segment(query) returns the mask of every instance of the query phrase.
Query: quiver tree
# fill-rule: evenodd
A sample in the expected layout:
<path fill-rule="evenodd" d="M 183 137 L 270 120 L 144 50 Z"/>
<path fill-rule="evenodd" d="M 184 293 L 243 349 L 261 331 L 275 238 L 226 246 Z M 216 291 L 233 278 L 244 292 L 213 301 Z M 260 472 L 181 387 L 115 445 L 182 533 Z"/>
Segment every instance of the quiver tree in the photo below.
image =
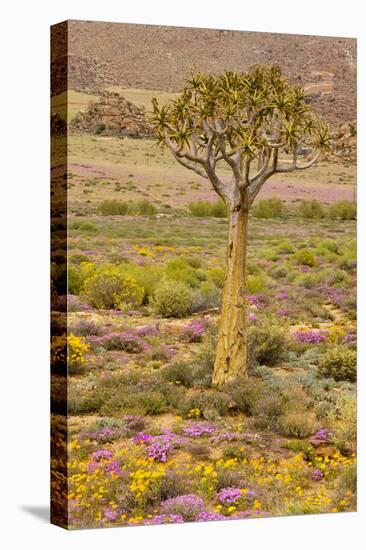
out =
<path fill-rule="evenodd" d="M 278 66 L 257 66 L 245 73 L 225 72 L 218 75 L 197 74 L 190 78 L 178 98 L 160 106 L 154 97 L 151 119 L 158 142 L 170 150 L 177 162 L 210 181 L 215 191 L 226 204 L 228 215 L 228 237 L 224 288 L 222 298 L 222 308 L 213 378 L 214 385 L 220 385 L 234 378 L 239 374 L 247 375 L 247 352 L 245 298 L 246 257 L 248 216 L 250 208 L 263 185 L 274 174 L 307 169 L 313 165 L 328 145 L 329 139 L 327 127 L 317 120 L 306 103 L 303 89 L 290 83 L 282 74 Z M 224 165 L 230 168 L 231 178 L 225 177 Z M 306 153 L 301 163 L 298 158 L 299 149 Z"/>

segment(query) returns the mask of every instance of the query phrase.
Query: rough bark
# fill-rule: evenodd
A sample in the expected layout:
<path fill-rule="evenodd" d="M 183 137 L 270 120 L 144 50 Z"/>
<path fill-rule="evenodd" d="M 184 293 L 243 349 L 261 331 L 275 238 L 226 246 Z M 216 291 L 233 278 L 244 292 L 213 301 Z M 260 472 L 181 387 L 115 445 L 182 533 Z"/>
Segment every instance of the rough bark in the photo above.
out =
<path fill-rule="evenodd" d="M 229 211 L 227 252 L 225 278 L 222 300 L 222 308 L 213 378 L 213 385 L 219 386 L 235 378 L 239 375 L 247 375 L 247 349 L 246 326 L 245 295 L 245 283 L 247 236 L 248 214 L 242 206 L 237 209 Z"/>

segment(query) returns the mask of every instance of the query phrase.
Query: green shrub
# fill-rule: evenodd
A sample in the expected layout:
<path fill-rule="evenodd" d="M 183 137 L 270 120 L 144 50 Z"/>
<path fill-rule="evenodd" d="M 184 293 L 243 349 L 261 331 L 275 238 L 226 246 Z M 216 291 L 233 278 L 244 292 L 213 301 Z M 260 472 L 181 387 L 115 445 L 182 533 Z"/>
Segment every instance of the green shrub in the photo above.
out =
<path fill-rule="evenodd" d="M 192 386 L 193 382 L 193 374 L 191 365 L 182 361 L 178 361 L 166 367 L 162 373 L 163 378 L 168 381 L 177 384 L 181 384 L 188 388 Z"/>
<path fill-rule="evenodd" d="M 119 269 L 114 266 L 103 266 L 93 275 L 85 281 L 82 294 L 87 298 L 90 304 L 99 309 L 122 309 L 127 305 L 136 307 L 142 304 L 144 294 L 144 290 L 133 278 L 121 273 Z"/>
<path fill-rule="evenodd" d="M 304 288 L 309 289 L 314 288 L 315 286 L 318 282 L 318 278 L 314 275 L 310 273 L 306 273 L 304 274 L 298 275 L 295 279 L 295 283 L 300 286 Z"/>
<path fill-rule="evenodd" d="M 233 444 L 229 444 L 224 446 L 223 451 L 223 458 L 226 459 L 232 459 L 234 458 L 240 461 L 247 457 L 247 453 L 245 449 L 244 449 L 242 445 Z"/>
<path fill-rule="evenodd" d="M 193 288 L 198 288 L 201 281 L 199 272 L 193 268 L 185 260 L 178 258 L 168 262 L 165 267 L 165 273 L 167 279 L 171 279 L 175 281 L 180 281 L 185 283 Z"/>
<path fill-rule="evenodd" d="M 130 212 L 138 215 L 145 216 L 154 216 L 157 212 L 157 210 L 155 206 L 147 200 L 143 199 L 134 203 L 130 203 L 129 208 Z"/>
<path fill-rule="evenodd" d="M 310 267 L 314 267 L 316 264 L 316 260 L 314 256 L 309 250 L 305 249 L 301 249 L 296 252 L 294 256 L 294 260 L 297 264 L 301 265 L 305 265 Z"/>
<path fill-rule="evenodd" d="M 355 382 L 357 377 L 357 356 L 356 351 L 345 346 L 334 346 L 325 353 L 319 364 L 319 371 L 323 376 L 332 377 L 337 381 L 346 380 L 351 382 Z"/>
<path fill-rule="evenodd" d="M 87 221 L 75 221 L 70 224 L 70 229 L 73 230 L 78 230 L 91 233 L 95 233 L 98 232 L 98 228 L 94 223 Z"/>
<path fill-rule="evenodd" d="M 192 312 L 194 313 L 207 310 L 213 308 L 218 307 L 220 303 L 220 292 L 216 286 L 211 282 L 205 282 L 200 286 L 199 290 L 195 291 L 193 298 Z"/>
<path fill-rule="evenodd" d="M 216 202 L 212 202 L 201 200 L 190 202 L 188 206 L 191 216 L 196 217 L 212 217 L 223 218 L 227 217 L 227 210 L 225 205 L 222 200 L 217 200 Z"/>
<path fill-rule="evenodd" d="M 356 203 L 349 201 L 338 201 L 329 206 L 327 213 L 327 217 L 331 219 L 352 220 L 356 218 L 357 209 L 356 207 Z"/>
<path fill-rule="evenodd" d="M 193 268 L 197 269 L 202 267 L 202 262 L 200 258 L 191 256 L 193 257 L 188 257 L 186 258 L 186 262 Z"/>
<path fill-rule="evenodd" d="M 161 413 L 165 411 L 166 405 L 166 401 L 164 395 L 158 391 L 142 394 L 138 401 L 142 407 L 144 415 L 156 415 Z"/>
<path fill-rule="evenodd" d="M 262 275 L 248 275 L 247 279 L 246 280 L 246 291 L 249 295 L 251 294 L 255 294 L 261 292 L 265 289 L 266 281 L 264 276 Z"/>
<path fill-rule="evenodd" d="M 285 414 L 279 417 L 278 422 L 279 430 L 281 434 L 287 437 L 291 437 L 302 438 L 307 437 L 315 433 L 318 427 L 318 425 L 310 416 L 303 412 L 293 412 Z"/>
<path fill-rule="evenodd" d="M 313 455 L 313 449 L 309 442 L 299 439 L 292 439 L 284 442 L 281 446 L 290 450 L 294 452 L 295 453 L 301 453 L 304 455 L 305 459 L 310 459 Z"/>
<path fill-rule="evenodd" d="M 324 217 L 324 210 L 321 204 L 317 200 L 313 199 L 314 200 L 302 200 L 298 208 L 298 212 L 300 216 L 305 218 L 312 219 L 320 219 Z"/>
<path fill-rule="evenodd" d="M 294 248 L 292 244 L 287 241 L 283 241 L 279 243 L 277 247 L 278 252 L 282 254 L 291 254 L 294 252 Z"/>
<path fill-rule="evenodd" d="M 231 397 L 236 406 L 239 411 L 249 415 L 253 415 L 257 409 L 257 404 L 263 396 L 264 386 L 263 382 L 253 378 L 237 378 L 234 382 L 228 383 L 224 389 L 227 394 Z"/>
<path fill-rule="evenodd" d="M 71 386 L 68 390 L 68 414 L 73 415 L 81 415 L 97 413 L 99 412 L 103 404 L 102 396 L 98 395 L 81 395 L 78 389 Z"/>
<path fill-rule="evenodd" d="M 348 507 L 352 509 L 356 508 L 357 488 L 357 464 L 349 464 L 344 467 L 340 473 L 335 483 L 335 498 L 337 502 L 345 500 L 348 502 Z M 350 500 L 350 491 L 352 495 Z"/>
<path fill-rule="evenodd" d="M 271 366 L 276 364 L 282 357 L 285 350 L 286 340 L 285 332 L 281 327 L 267 323 L 250 327 L 248 334 L 248 346 L 250 359 L 262 365 L 267 365 Z"/>
<path fill-rule="evenodd" d="M 336 404 L 330 417 L 334 424 L 332 429 L 333 435 L 333 442 L 342 453 L 350 453 L 355 452 L 356 448 L 357 428 L 357 409 L 356 396 L 351 392 L 347 392 L 339 395 Z"/>
<path fill-rule="evenodd" d="M 280 199 L 274 198 L 266 199 L 258 201 L 254 206 L 252 210 L 254 217 L 259 218 L 266 218 L 264 219 L 273 218 L 280 218 L 284 216 L 286 210 L 283 203 Z"/>
<path fill-rule="evenodd" d="M 186 316 L 191 310 L 193 302 L 193 292 L 187 284 L 181 281 L 163 280 L 156 288 L 152 300 L 152 304 L 157 313 L 165 317 L 175 317 L 180 318 Z"/>
<path fill-rule="evenodd" d="M 224 281 L 225 273 L 224 269 L 219 267 L 215 267 L 217 268 L 209 268 L 207 271 L 207 278 L 214 283 L 216 287 L 222 289 L 224 285 Z"/>
<path fill-rule="evenodd" d="M 262 396 L 253 406 L 253 415 L 255 418 L 254 424 L 257 429 L 273 429 L 277 426 L 278 418 L 281 414 L 283 407 L 283 399 L 281 395 L 278 391 L 275 391 L 269 387 L 265 387 Z"/>
<path fill-rule="evenodd" d="M 78 295 L 82 292 L 86 279 L 92 277 L 96 272 L 96 265 L 90 262 L 82 262 L 78 265 L 69 264 L 68 269 L 68 292 L 71 294 Z"/>
<path fill-rule="evenodd" d="M 122 273 L 131 277 L 136 281 L 139 286 L 143 288 L 144 292 L 143 300 L 142 304 L 147 304 L 150 298 L 153 294 L 155 289 L 162 277 L 163 269 L 162 267 L 155 264 L 146 264 L 142 266 L 130 263 L 125 263 L 121 265 L 120 264 L 119 269 Z"/>
<path fill-rule="evenodd" d="M 338 252 L 339 245 L 338 244 L 334 239 L 324 239 L 319 243 L 319 247 L 330 251 L 336 253 Z"/>
<path fill-rule="evenodd" d="M 114 199 L 115 200 L 104 200 L 99 206 L 97 212 L 104 216 L 111 215 L 126 215 L 128 212 L 128 203 Z"/>
<path fill-rule="evenodd" d="M 278 266 L 274 268 L 273 268 L 270 274 L 273 278 L 278 279 L 284 278 L 288 275 L 288 271 L 286 267 L 282 266 Z"/>

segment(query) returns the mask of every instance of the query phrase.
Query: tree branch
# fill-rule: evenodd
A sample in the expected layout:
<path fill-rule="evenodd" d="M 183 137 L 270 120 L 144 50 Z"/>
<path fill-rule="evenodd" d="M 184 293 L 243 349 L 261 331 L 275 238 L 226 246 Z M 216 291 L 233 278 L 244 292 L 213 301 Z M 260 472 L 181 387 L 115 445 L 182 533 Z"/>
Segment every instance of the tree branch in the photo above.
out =
<path fill-rule="evenodd" d="M 208 179 L 208 177 L 207 173 L 203 170 L 202 170 L 197 166 L 193 163 L 188 161 L 189 160 L 185 160 L 174 153 L 173 154 L 174 158 L 176 159 L 178 163 L 179 163 L 186 168 L 187 168 L 195 172 L 202 177 Z"/>
<path fill-rule="evenodd" d="M 312 159 L 306 163 L 302 165 L 298 165 L 297 162 L 297 156 L 295 153 L 293 156 L 293 161 L 291 165 L 287 167 L 283 166 L 284 167 L 276 167 L 275 172 L 278 173 L 286 173 L 298 170 L 302 170 L 306 169 L 310 167 L 319 159 L 321 153 L 319 150 Z"/>

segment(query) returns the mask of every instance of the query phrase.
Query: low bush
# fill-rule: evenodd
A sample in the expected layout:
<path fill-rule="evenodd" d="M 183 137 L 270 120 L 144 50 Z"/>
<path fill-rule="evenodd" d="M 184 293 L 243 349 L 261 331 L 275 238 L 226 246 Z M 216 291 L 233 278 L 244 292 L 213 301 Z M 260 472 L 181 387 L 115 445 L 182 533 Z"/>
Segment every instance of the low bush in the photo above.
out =
<path fill-rule="evenodd" d="M 286 278 L 286 277 L 288 274 L 288 270 L 286 267 L 282 266 L 275 266 L 277 267 L 273 268 L 270 274 L 273 278 L 277 279 Z"/>
<path fill-rule="evenodd" d="M 308 437 L 313 434 L 317 431 L 318 425 L 310 416 L 303 412 L 292 412 L 279 416 L 278 423 L 279 431 L 283 436 L 290 437 L 303 438 Z"/>
<path fill-rule="evenodd" d="M 299 249 L 294 255 L 294 260 L 297 264 L 306 266 L 313 267 L 316 265 L 316 260 L 314 256 L 309 250 L 305 249 Z"/>
<path fill-rule="evenodd" d="M 262 275 L 248 275 L 246 282 L 245 289 L 246 291 L 249 295 L 258 293 L 262 292 L 265 288 L 266 284 L 266 280 L 264 276 Z"/>
<path fill-rule="evenodd" d="M 194 293 L 193 297 L 192 312 L 194 313 L 207 310 L 213 308 L 219 307 L 220 303 L 221 294 L 218 288 L 211 282 L 204 282 Z"/>
<path fill-rule="evenodd" d="M 325 353 L 319 364 L 319 371 L 321 375 L 328 377 L 332 377 L 337 381 L 346 380 L 350 382 L 355 382 L 357 377 L 357 355 L 355 350 L 345 346 L 334 346 Z"/>
<path fill-rule="evenodd" d="M 157 313 L 165 317 L 175 317 L 180 318 L 186 316 L 191 311 L 193 302 L 193 291 L 188 285 L 181 281 L 163 280 L 156 288 L 152 300 L 152 304 Z"/>
<path fill-rule="evenodd" d="M 137 307 L 142 304 L 144 293 L 144 289 L 132 277 L 125 275 L 115 266 L 103 266 L 93 275 L 85 281 L 82 293 L 86 298 L 90 304 L 99 309 L 123 309 L 127 306 Z"/>
<path fill-rule="evenodd" d="M 135 214 L 143 216 L 154 216 L 157 212 L 157 210 L 155 206 L 147 200 L 145 199 L 135 202 L 129 203 L 129 211 L 133 214 Z"/>
<path fill-rule="evenodd" d="M 164 270 L 167 279 L 176 281 L 180 281 L 188 285 L 193 288 L 199 288 L 202 278 L 205 278 L 205 275 L 202 277 L 202 273 L 193 268 L 190 264 L 181 258 L 177 258 L 168 262 L 165 266 Z"/>
<path fill-rule="evenodd" d="M 75 221 L 71 223 L 69 228 L 72 230 L 77 230 L 91 233 L 95 233 L 98 232 L 98 228 L 94 223 L 87 221 Z"/>
<path fill-rule="evenodd" d="M 104 216 L 111 215 L 127 215 L 129 208 L 127 202 L 119 201 L 115 199 L 111 200 L 103 200 L 98 207 L 97 212 Z"/>
<path fill-rule="evenodd" d="M 286 333 L 281 327 L 267 323 L 250 326 L 248 333 L 248 343 L 249 355 L 251 362 L 256 362 L 262 365 L 272 366 L 278 363 L 282 357 L 285 350 L 286 342 Z"/>
<path fill-rule="evenodd" d="M 166 401 L 164 396 L 161 392 L 157 391 L 145 393 L 144 392 L 138 400 L 139 405 L 143 408 L 143 414 L 148 415 L 156 415 L 162 413 L 166 408 Z"/>
<path fill-rule="evenodd" d="M 330 418 L 333 422 L 333 426 L 332 430 L 333 436 L 333 442 L 342 453 L 350 453 L 355 452 L 356 448 L 357 430 L 357 406 L 355 394 L 348 392 L 339 396 Z"/>
<path fill-rule="evenodd" d="M 286 209 L 283 203 L 280 199 L 274 198 L 266 199 L 258 201 L 254 206 L 252 210 L 253 216 L 257 218 L 263 218 L 267 219 L 272 218 L 280 218 L 285 215 Z"/>
<path fill-rule="evenodd" d="M 302 217 L 310 219 L 320 219 L 324 217 L 324 210 L 321 204 L 317 200 L 313 199 L 314 200 L 303 200 L 299 205 L 298 210 L 298 214 Z"/>
<path fill-rule="evenodd" d="M 82 292 L 84 285 L 86 279 L 89 278 L 96 273 L 96 266 L 94 263 L 88 262 L 82 262 L 78 265 L 70 264 L 68 267 L 67 277 L 68 289 L 68 294 L 78 295 Z"/>
<path fill-rule="evenodd" d="M 125 263 L 119 266 L 119 269 L 122 273 L 131 277 L 136 281 L 139 286 L 143 288 L 144 294 L 142 303 L 146 305 L 153 294 L 156 287 L 161 280 L 163 271 L 161 266 L 153 264 L 148 264 L 141 266 L 130 263 Z"/>
<path fill-rule="evenodd" d="M 239 378 L 225 386 L 225 391 L 232 399 L 235 404 L 237 409 L 245 414 L 251 415 L 255 413 L 257 404 L 263 395 L 264 384 L 257 379 L 251 378 Z"/>
<path fill-rule="evenodd" d="M 356 203 L 349 201 L 338 201 L 329 206 L 327 213 L 327 217 L 331 219 L 352 220 L 356 218 L 357 209 L 356 207 Z"/>
<path fill-rule="evenodd" d="M 190 202 L 188 206 L 191 216 L 196 217 L 210 217 L 223 218 L 227 217 L 227 210 L 225 205 L 222 200 L 217 200 L 216 202 L 212 202 L 201 200 Z"/>
<path fill-rule="evenodd" d="M 180 384 L 187 388 L 191 387 L 193 384 L 193 374 L 191 365 L 182 361 L 178 361 L 166 367 L 162 373 L 163 378 L 168 381 L 176 384 Z"/>
<path fill-rule="evenodd" d="M 82 319 L 78 324 L 72 327 L 72 332 L 77 336 L 101 336 L 103 333 L 103 328 L 98 325 L 92 321 L 86 319 Z"/>
<path fill-rule="evenodd" d="M 130 202 L 121 201 L 114 199 L 110 200 L 106 200 L 102 201 L 98 207 L 97 212 L 103 216 L 114 215 L 125 215 L 129 214 L 131 215 L 152 216 L 156 214 L 157 210 L 155 206 L 147 200 L 143 200 L 135 202 L 130 201 Z"/>

